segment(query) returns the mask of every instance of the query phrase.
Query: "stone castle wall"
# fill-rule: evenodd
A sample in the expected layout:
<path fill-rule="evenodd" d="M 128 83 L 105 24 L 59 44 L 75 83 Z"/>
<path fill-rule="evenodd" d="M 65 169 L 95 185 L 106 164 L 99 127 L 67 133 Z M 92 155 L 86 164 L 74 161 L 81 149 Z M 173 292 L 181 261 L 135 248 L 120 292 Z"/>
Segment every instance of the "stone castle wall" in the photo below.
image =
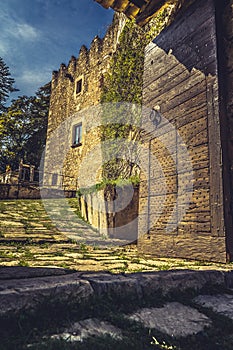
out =
<path fill-rule="evenodd" d="M 161 115 L 167 120 L 159 126 L 161 138 L 156 137 L 156 132 L 146 135 L 144 141 L 150 156 L 156 158 L 163 168 L 163 180 L 158 172 L 154 163 L 148 158 L 148 179 L 142 179 L 140 186 L 139 220 L 139 251 L 153 255 L 205 259 L 223 262 L 233 260 L 232 209 L 233 189 L 233 91 L 232 87 L 233 75 L 233 50 L 232 46 L 233 32 L 233 0 L 226 2 L 226 6 L 217 5 L 217 0 L 197 1 L 186 12 L 182 14 L 147 47 L 145 62 L 143 97 L 144 105 L 150 110 L 159 106 Z M 51 101 L 48 126 L 48 136 L 45 161 L 44 185 L 74 190 L 80 186 L 80 176 L 89 179 L 94 171 L 102 166 L 101 151 L 96 153 L 92 151 L 100 144 L 101 127 L 94 123 L 98 118 L 98 110 L 105 74 L 110 66 L 111 58 L 117 48 L 117 42 L 125 20 L 123 16 L 117 15 L 103 39 L 95 37 L 89 50 L 83 46 L 77 59 L 73 56 L 68 65 L 61 64 L 59 71 L 53 73 Z M 96 211 L 96 194 L 88 194 L 81 197 L 81 208 L 83 216 L 96 228 L 108 227 L 110 237 L 114 235 L 114 229 L 121 226 L 126 217 L 136 216 L 135 206 L 128 212 L 124 209 L 116 216 Z M 73 128 L 81 122 L 84 134 L 79 145 L 73 145 Z M 181 137 L 187 147 L 192 167 L 191 177 L 189 164 L 184 159 L 177 134 Z M 93 184 L 100 182 L 96 171 L 94 182 L 86 182 Z M 176 128 L 171 130 L 166 129 L 168 122 Z M 188 178 L 192 187 L 182 185 Z M 179 216 L 185 206 L 186 210 L 180 221 Z M 59 175 L 53 184 L 53 174 Z M 164 193 L 162 180 L 166 188 L 166 199 Z M 135 192 L 134 204 L 139 200 Z M 167 142 L 170 148 L 165 148 Z"/>
<path fill-rule="evenodd" d="M 126 19 L 124 15 L 116 14 L 104 38 L 94 37 L 89 50 L 85 46 L 81 47 L 78 58 L 72 57 L 68 65 L 62 64 L 58 72 L 53 72 L 46 150 L 44 163 L 43 190 L 43 198 L 51 197 L 59 198 L 62 190 L 69 193 L 78 189 L 92 186 L 101 181 L 102 172 L 101 119 L 101 111 L 100 100 L 104 84 L 104 76 L 108 71 L 112 57 L 117 48 L 120 34 L 124 26 Z M 111 196 L 112 189 L 105 188 L 97 193 L 82 194 L 79 198 L 80 207 L 83 218 L 87 221 L 102 234 L 114 238 L 126 239 L 134 241 L 137 237 L 138 188 L 135 188 L 134 197 L 124 210 L 114 213 L 114 208 L 108 214 L 109 204 L 115 201 Z M 82 123 L 82 138 L 80 143 L 75 145 L 73 141 L 74 133 L 74 127 Z M 130 233 L 130 237 L 124 237 L 126 228 Z M 128 193 L 124 188 L 123 196 Z M 126 227 L 121 230 L 121 226 Z"/>
<path fill-rule="evenodd" d="M 51 186 L 53 174 L 58 173 L 58 181 L 57 186 L 61 185 L 67 189 L 75 189 L 77 185 L 78 170 L 81 162 L 92 147 L 100 142 L 99 127 L 91 128 L 95 117 L 92 113 L 95 106 L 99 104 L 103 85 L 104 75 L 108 70 L 112 56 L 116 49 L 120 33 L 124 25 L 125 21 L 124 15 L 116 14 L 111 25 L 108 29 L 104 38 L 102 39 L 97 36 L 93 39 L 89 50 L 84 46 L 81 47 L 78 58 L 72 56 L 68 65 L 61 64 L 59 71 L 53 72 L 51 97 L 48 124 L 48 128 L 46 152 L 44 172 L 44 186 Z M 82 145 L 76 147 L 72 147 L 72 140 L 73 126 L 81 122 L 82 124 Z M 77 92 L 77 82 L 82 80 L 81 92 Z M 59 135 L 54 138 L 53 136 L 56 129 Z M 61 167 L 61 157 L 63 163 Z"/>
<path fill-rule="evenodd" d="M 149 157 L 158 161 L 148 161 L 148 182 L 141 185 L 139 210 L 145 214 L 139 216 L 139 250 L 144 253 L 160 256 L 190 258 L 225 262 L 233 259 L 232 231 L 230 227 L 232 216 L 232 202 L 229 165 L 233 153 L 230 149 L 233 129 L 229 135 L 229 128 L 232 117 L 232 44 L 232 31 L 226 28 L 226 22 L 232 27 L 232 18 L 228 7 L 225 12 L 228 21 L 222 21 L 223 3 L 212 0 L 197 0 L 147 47 L 145 61 L 143 93 L 144 106 L 151 108 L 160 107 L 161 122 L 145 140 L 150 151 Z M 222 35 L 225 31 L 225 40 Z M 161 166 L 162 172 L 157 164 Z"/>

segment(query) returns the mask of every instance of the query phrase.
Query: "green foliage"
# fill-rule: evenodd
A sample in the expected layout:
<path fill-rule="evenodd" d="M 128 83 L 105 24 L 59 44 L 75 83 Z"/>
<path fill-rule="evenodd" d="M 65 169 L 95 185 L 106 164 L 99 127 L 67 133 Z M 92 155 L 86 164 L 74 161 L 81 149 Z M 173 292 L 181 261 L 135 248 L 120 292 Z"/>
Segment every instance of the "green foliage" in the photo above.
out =
<path fill-rule="evenodd" d="M 116 53 L 114 54 L 110 70 L 105 78 L 103 92 L 101 100 L 103 102 L 117 102 L 126 101 L 130 102 L 141 103 L 142 89 L 142 79 L 144 55 L 144 43 L 143 45 L 144 34 L 143 30 L 136 26 L 134 22 L 130 20 L 127 20 L 119 39 L 119 42 Z"/>
<path fill-rule="evenodd" d="M 138 161 L 138 149 L 137 145 L 140 138 L 140 127 L 142 94 L 144 59 L 144 51 L 146 46 L 163 28 L 166 22 L 166 19 L 169 14 L 169 7 L 164 7 L 145 29 L 138 27 L 133 20 L 127 20 L 120 36 L 118 46 L 112 60 L 109 72 L 105 76 L 104 81 L 103 92 L 101 98 L 103 105 L 103 112 L 102 116 L 103 120 L 102 141 L 111 140 L 122 139 L 122 143 L 107 142 L 102 142 L 103 158 L 108 160 L 103 167 L 103 177 L 111 180 L 115 180 L 119 178 L 130 178 L 138 175 L 140 171 Z M 126 102 L 130 103 L 127 107 Z"/>
<path fill-rule="evenodd" d="M 104 162 L 103 169 L 103 178 L 110 180 L 115 180 L 119 178 L 127 179 L 138 175 L 139 171 L 138 160 L 138 141 L 140 133 L 141 106 L 128 103 L 107 103 L 103 105 L 103 111 L 102 116 L 103 124 L 101 137 L 102 141 L 102 150 Z"/>
<path fill-rule="evenodd" d="M 80 196 L 89 194 L 97 192 L 104 189 L 108 186 L 113 186 L 122 187 L 130 185 L 135 185 L 139 184 L 140 179 L 139 176 L 133 176 L 127 179 L 126 179 L 118 177 L 117 179 L 108 179 L 106 178 L 101 181 L 101 182 L 87 188 L 80 188 L 77 192 L 77 196 L 80 197 Z"/>
<path fill-rule="evenodd" d="M 13 87 L 15 81 L 14 80 L 11 76 L 9 69 L 9 68 L 5 63 L 1 57 L 0 58 L 0 113 L 6 110 L 5 103 L 7 100 L 9 96 L 9 93 L 16 91 L 18 91 L 19 90 Z"/>
<path fill-rule="evenodd" d="M 17 169 L 21 158 L 27 163 L 30 163 L 36 166 L 39 166 L 41 156 L 45 143 L 47 126 L 50 91 L 50 83 L 49 83 L 39 89 L 35 96 L 28 97 L 26 96 L 22 96 L 15 100 L 13 100 L 11 105 L 6 112 L 2 113 L 0 117 L 0 146 L 2 150 L 2 153 L 0 161 L 0 170 L 4 171 L 7 164 L 9 164 L 13 170 Z"/>
<path fill-rule="evenodd" d="M 127 20 L 120 37 L 116 52 L 113 57 L 110 69 L 104 80 L 104 85 L 101 99 L 102 103 L 111 102 L 129 102 L 137 104 L 141 104 L 142 90 L 142 82 L 144 55 L 144 44 L 143 46 L 144 32 L 133 21 Z M 126 140 L 130 140 L 130 135 L 134 133 L 138 135 L 138 131 L 132 126 L 132 120 L 128 120 L 132 115 L 132 111 L 125 110 L 126 105 L 120 104 L 112 104 L 110 109 L 108 105 L 104 105 L 103 116 L 103 122 L 102 141 L 119 139 L 124 140 L 123 144 L 111 142 L 104 143 L 102 148 L 104 159 L 108 159 L 103 168 L 103 177 L 113 181 L 119 178 L 130 178 L 137 173 L 135 165 L 135 150 L 132 150 L 132 144 L 126 144 Z"/>
<path fill-rule="evenodd" d="M 141 104 L 142 100 L 143 66 L 144 68 L 144 51 L 147 44 L 156 36 L 161 32 L 165 25 L 170 13 L 170 6 L 165 6 L 149 23 L 144 29 L 137 26 L 133 20 L 127 20 L 119 38 L 117 49 L 113 57 L 110 69 L 104 79 L 104 84 L 101 102 L 123 102 L 121 101 Z"/>

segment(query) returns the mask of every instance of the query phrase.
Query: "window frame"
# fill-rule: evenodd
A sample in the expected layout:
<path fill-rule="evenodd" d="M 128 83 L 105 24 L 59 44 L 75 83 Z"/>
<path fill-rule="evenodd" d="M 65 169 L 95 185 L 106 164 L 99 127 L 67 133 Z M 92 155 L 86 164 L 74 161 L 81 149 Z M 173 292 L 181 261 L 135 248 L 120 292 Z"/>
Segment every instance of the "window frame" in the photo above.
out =
<path fill-rule="evenodd" d="M 79 96 L 83 93 L 84 83 L 84 76 L 83 75 L 79 76 L 76 80 L 75 78 L 75 83 L 74 94 L 75 98 Z M 76 88 L 79 86 L 79 89 Z M 80 87 L 79 85 L 80 83 Z"/>
<path fill-rule="evenodd" d="M 82 92 L 82 88 L 83 82 L 82 78 L 76 81 L 76 95 L 80 94 Z"/>
<path fill-rule="evenodd" d="M 57 173 L 53 173 L 52 176 L 51 182 L 51 186 L 57 186 L 58 182 L 58 174 Z"/>
<path fill-rule="evenodd" d="M 73 148 L 78 147 L 82 145 L 82 128 L 83 130 L 82 126 L 82 122 L 80 122 L 78 123 L 73 126 L 72 137 L 72 145 L 71 147 Z M 77 139 L 77 130 L 79 130 L 78 134 L 79 134 Z M 77 141 L 79 142 L 76 142 Z"/>

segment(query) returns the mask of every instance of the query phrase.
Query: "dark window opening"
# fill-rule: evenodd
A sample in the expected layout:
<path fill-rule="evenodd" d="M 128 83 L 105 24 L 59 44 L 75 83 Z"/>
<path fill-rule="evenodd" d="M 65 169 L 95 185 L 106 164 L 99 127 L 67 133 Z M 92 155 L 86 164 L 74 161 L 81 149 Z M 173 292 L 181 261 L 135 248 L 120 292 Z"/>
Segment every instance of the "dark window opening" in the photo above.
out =
<path fill-rule="evenodd" d="M 58 174 L 52 174 L 52 186 L 58 185 L 57 184 L 58 178 Z"/>
<path fill-rule="evenodd" d="M 76 83 L 76 94 L 78 94 L 82 92 L 82 79 L 79 79 Z"/>
<path fill-rule="evenodd" d="M 82 124 L 80 123 L 76 125 L 75 124 L 73 131 L 73 145 L 72 145 L 73 147 L 78 146 L 82 145 L 81 144 L 82 138 Z"/>

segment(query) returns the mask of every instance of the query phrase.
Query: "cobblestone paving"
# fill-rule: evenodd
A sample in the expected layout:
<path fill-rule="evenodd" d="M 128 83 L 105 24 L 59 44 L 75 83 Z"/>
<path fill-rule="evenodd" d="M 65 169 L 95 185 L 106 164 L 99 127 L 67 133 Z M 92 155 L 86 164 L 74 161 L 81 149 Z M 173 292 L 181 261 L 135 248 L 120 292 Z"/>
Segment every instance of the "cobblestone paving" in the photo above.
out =
<path fill-rule="evenodd" d="M 56 217 L 57 223 L 66 221 L 65 232 L 58 229 L 45 211 L 42 201 L 36 200 L 18 200 L 0 201 L 0 266 L 21 266 L 60 267 L 74 269 L 81 271 L 109 271 L 114 273 L 164 270 L 177 268 L 181 269 L 185 268 L 198 269 L 231 269 L 233 265 L 214 264 L 205 262 L 191 261 L 180 259 L 157 259 L 138 255 L 137 250 L 135 245 L 127 246 L 112 246 L 103 246 L 104 242 L 97 232 L 91 229 L 92 228 L 77 216 L 76 209 L 76 200 L 69 200 L 69 209 L 64 212 L 64 217 Z M 59 203 L 53 202 L 53 213 L 60 213 Z M 71 213 L 75 221 L 74 225 L 67 219 Z M 95 241 L 94 245 L 86 244 Z M 72 235 L 75 239 L 68 238 Z M 67 226 L 70 230 L 67 234 Z M 98 239 L 100 243 L 97 246 Z"/>

